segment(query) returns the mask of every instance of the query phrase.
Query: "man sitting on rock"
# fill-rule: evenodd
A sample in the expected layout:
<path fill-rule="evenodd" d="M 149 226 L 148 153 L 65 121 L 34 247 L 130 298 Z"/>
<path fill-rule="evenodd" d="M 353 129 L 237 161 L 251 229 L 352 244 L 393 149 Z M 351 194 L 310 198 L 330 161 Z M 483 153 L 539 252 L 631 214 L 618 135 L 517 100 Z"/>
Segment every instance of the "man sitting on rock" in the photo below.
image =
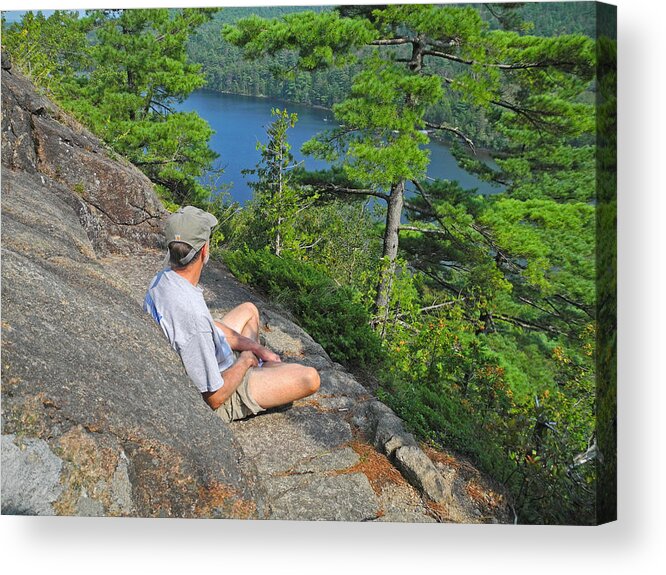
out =
<path fill-rule="evenodd" d="M 203 291 L 198 285 L 202 270 L 209 258 L 211 230 L 217 225 L 217 220 L 213 215 L 192 206 L 187 206 L 170 215 L 165 229 L 170 267 L 158 273 L 152 281 L 145 297 L 144 309 L 150 313 L 160 326 L 174 349 L 178 352 L 188 375 L 202 394 L 204 400 L 226 422 L 243 418 L 309 396 L 318 390 L 320 381 L 318 372 L 313 368 L 295 364 L 282 363 L 280 357 L 259 343 L 259 312 L 254 304 L 247 302 L 239 305 L 224 316 L 220 322 L 214 321 L 204 300 Z"/>

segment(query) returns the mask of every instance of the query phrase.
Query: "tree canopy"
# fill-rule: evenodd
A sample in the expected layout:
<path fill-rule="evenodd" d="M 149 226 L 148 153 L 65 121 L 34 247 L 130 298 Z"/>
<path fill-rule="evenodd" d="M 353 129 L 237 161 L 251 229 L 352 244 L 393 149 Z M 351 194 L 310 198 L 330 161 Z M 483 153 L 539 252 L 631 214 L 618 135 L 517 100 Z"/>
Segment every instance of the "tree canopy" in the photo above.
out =
<path fill-rule="evenodd" d="M 164 192 L 169 199 L 178 202 L 201 200 L 206 194 L 198 179 L 217 156 L 207 145 L 212 130 L 197 114 L 177 112 L 173 106 L 205 83 L 199 66 L 188 62 L 186 52 L 187 41 L 191 31 L 212 17 L 216 9 L 144 9 L 140 10 L 92 10 L 80 19 L 78 12 L 57 11 L 48 18 L 28 12 L 21 23 L 8 26 L 2 37 L 16 63 L 38 83 L 51 90 L 56 99 L 118 152 L 140 167 Z"/>

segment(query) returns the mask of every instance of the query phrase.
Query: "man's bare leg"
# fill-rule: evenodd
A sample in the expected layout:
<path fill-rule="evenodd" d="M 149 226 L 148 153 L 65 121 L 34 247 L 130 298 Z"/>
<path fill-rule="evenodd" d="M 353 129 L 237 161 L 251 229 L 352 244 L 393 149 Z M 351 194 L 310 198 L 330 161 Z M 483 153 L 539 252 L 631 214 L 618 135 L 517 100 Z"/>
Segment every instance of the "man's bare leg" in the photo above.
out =
<path fill-rule="evenodd" d="M 257 342 L 259 341 L 259 312 L 255 305 L 249 302 L 246 302 L 236 307 L 229 312 L 222 318 L 221 323 L 232 329 L 238 333 Z"/>
<path fill-rule="evenodd" d="M 316 392 L 320 385 L 320 378 L 318 372 L 313 368 L 296 364 L 286 364 L 279 362 L 266 361 L 261 368 L 252 368 L 248 382 L 250 394 L 259 405 L 266 409 L 283 405 L 308 396 Z M 222 323 L 236 332 L 257 342 L 259 341 L 259 312 L 254 304 L 247 302 L 233 309 L 222 318 Z"/>
<path fill-rule="evenodd" d="M 266 409 L 286 404 L 313 394 L 320 388 L 320 378 L 316 369 L 298 364 L 290 364 L 275 362 L 266 362 L 263 367 L 251 369 L 248 384 L 250 394 L 259 405 Z"/>

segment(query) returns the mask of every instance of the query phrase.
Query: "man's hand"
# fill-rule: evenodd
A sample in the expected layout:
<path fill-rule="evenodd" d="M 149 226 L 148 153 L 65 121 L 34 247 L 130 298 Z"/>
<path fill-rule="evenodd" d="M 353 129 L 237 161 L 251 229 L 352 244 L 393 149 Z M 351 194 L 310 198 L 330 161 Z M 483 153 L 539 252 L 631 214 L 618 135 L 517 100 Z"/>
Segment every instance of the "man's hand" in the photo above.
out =
<path fill-rule="evenodd" d="M 240 351 L 244 353 L 248 351 L 252 352 L 256 357 L 264 362 L 269 362 L 278 363 L 282 361 L 279 355 L 260 345 L 255 340 L 241 335 L 228 326 L 220 322 L 215 322 L 217 327 L 222 330 L 232 350 L 236 351 Z"/>
<path fill-rule="evenodd" d="M 206 392 L 202 393 L 203 398 L 211 408 L 216 409 L 226 401 L 242 382 L 243 378 L 249 369 L 257 367 L 259 363 L 257 358 L 253 352 L 249 351 L 242 351 L 237 361 L 222 373 L 224 384 L 221 388 L 214 392 Z"/>
<path fill-rule="evenodd" d="M 255 353 L 259 359 L 265 362 L 281 362 L 280 356 L 275 353 L 264 347 L 259 347 Z"/>
<path fill-rule="evenodd" d="M 251 351 L 245 351 L 241 352 L 239 356 L 239 361 L 243 361 L 247 365 L 247 369 L 258 367 L 259 364 L 257 356 Z"/>

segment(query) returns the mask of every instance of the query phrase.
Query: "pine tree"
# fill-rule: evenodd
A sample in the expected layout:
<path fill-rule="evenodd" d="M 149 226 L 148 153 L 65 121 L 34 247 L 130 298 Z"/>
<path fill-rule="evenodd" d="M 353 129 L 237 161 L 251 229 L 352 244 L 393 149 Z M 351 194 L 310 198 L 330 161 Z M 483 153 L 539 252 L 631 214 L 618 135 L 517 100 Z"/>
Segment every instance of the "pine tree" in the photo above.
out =
<path fill-rule="evenodd" d="M 314 202 L 313 198 L 307 199 L 299 187 L 292 183 L 293 170 L 297 165 L 291 152 L 291 147 L 287 139 L 288 128 L 293 128 L 297 121 L 297 115 L 286 110 L 272 109 L 271 114 L 275 119 L 267 128 L 268 143 L 258 143 L 257 148 L 261 154 L 261 160 L 255 169 L 244 171 L 248 174 L 258 175 L 258 181 L 249 182 L 255 193 L 252 209 L 256 212 L 255 222 L 259 226 L 260 244 L 270 245 L 272 252 L 279 257 L 283 251 L 299 251 L 302 247 L 295 230 L 296 216 Z"/>
<path fill-rule="evenodd" d="M 6 24 L 3 17 L 3 49 L 11 55 L 12 63 L 36 84 L 45 89 L 58 99 L 68 91 L 76 73 L 89 65 L 89 47 L 86 37 L 87 27 L 78 18 L 78 12 L 56 11 L 47 18 L 39 11 L 26 13 L 20 23 Z"/>
<path fill-rule="evenodd" d="M 52 89 L 58 101 L 118 152 L 140 167 L 165 193 L 168 199 L 180 203 L 205 201 L 207 193 L 197 181 L 217 156 L 207 145 L 212 132 L 208 124 L 195 113 L 175 112 L 175 106 L 205 82 L 199 66 L 187 62 L 186 45 L 190 32 L 211 18 L 217 9 L 142 9 L 138 10 L 93 10 L 80 20 L 77 12 L 56 12 L 47 19 L 27 13 L 20 25 L 11 26 L 3 39 L 18 65 L 29 72 L 38 83 Z"/>
<path fill-rule="evenodd" d="M 351 97 L 333 107 L 340 128 L 307 144 L 304 151 L 341 164 L 345 173 L 342 181 L 332 177 L 324 184 L 321 174 L 309 182 L 330 193 L 374 196 L 387 202 L 382 263 L 375 298 L 377 323 L 385 322 L 389 314 L 388 305 L 399 249 L 400 223 L 411 203 L 407 198 L 411 182 L 421 185 L 429 160 L 423 148 L 429 137 L 425 130 L 453 135 L 473 150 L 474 143 L 459 126 L 425 121 L 428 107 L 452 93 L 472 107 L 504 115 L 506 129 L 505 138 L 520 140 L 519 146 L 527 145 L 525 134 L 531 135 L 532 156 L 525 155 L 518 161 L 508 158 L 503 171 L 517 180 L 542 158 L 538 133 L 573 133 L 583 105 L 574 101 L 593 77 L 593 41 L 577 34 L 548 39 L 499 30 L 490 30 L 475 8 L 429 5 L 395 5 L 317 14 L 307 12 L 289 15 L 279 20 L 246 19 L 224 29 L 225 39 L 244 48 L 246 56 L 254 58 L 287 50 L 296 50 L 301 69 L 312 70 L 353 62 L 362 47 L 375 50 L 367 57 L 363 51 L 363 71 L 355 77 Z M 431 63 L 445 61 L 451 72 L 448 76 Z M 557 157 L 559 150 L 555 146 L 548 157 Z"/>

